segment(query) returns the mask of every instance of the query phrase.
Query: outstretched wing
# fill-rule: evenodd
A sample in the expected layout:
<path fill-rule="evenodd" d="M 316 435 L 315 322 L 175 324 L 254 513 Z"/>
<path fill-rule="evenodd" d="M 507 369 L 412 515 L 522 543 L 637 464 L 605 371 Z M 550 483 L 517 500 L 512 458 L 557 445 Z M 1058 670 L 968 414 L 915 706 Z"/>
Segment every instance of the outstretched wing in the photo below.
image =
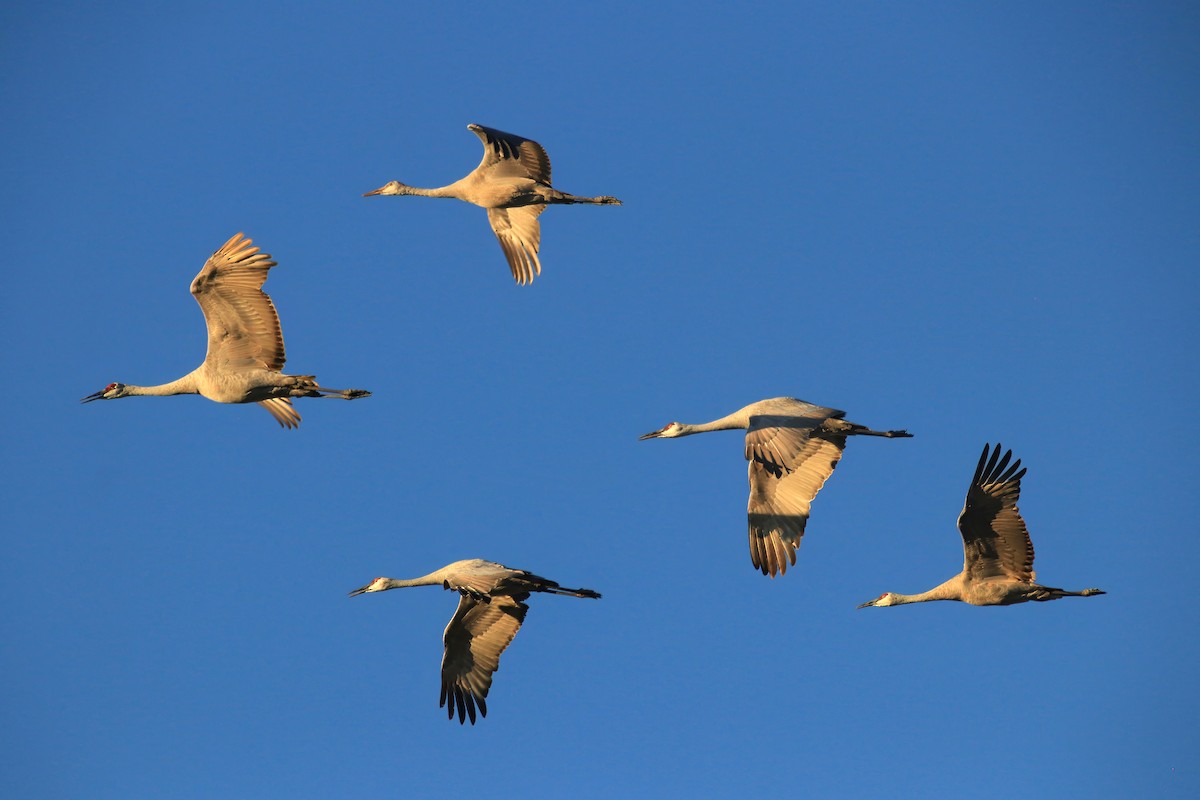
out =
<path fill-rule="evenodd" d="M 541 270 L 538 252 L 540 241 L 540 225 L 537 218 L 547 206 L 540 204 L 509 208 L 487 208 L 489 221 L 508 262 L 514 278 L 518 284 L 529 284 Z"/>
<path fill-rule="evenodd" d="M 746 457 L 749 462 L 750 495 L 748 505 L 749 546 L 753 565 L 771 578 L 786 572 L 787 566 L 795 564 L 795 554 L 805 530 L 811 503 L 835 468 L 842 455 L 846 440 L 845 435 L 821 429 L 824 418 L 776 415 L 751 416 L 746 437 Z"/>
<path fill-rule="evenodd" d="M 1000 458 L 1001 446 L 998 442 L 988 458 L 990 445 L 985 445 L 966 497 L 965 505 L 958 519 L 958 525 L 964 541 L 964 570 L 971 579 L 1007 576 L 1019 581 L 1032 582 L 1036 576 L 1033 570 L 1034 551 L 1026 526 L 1017 506 L 1021 479 L 1026 472 L 1019 459 L 1009 465 L 1012 454 L 1010 449 Z"/>
<path fill-rule="evenodd" d="M 523 601 L 528 594 L 514 596 L 498 595 L 490 597 L 490 602 L 479 601 L 470 596 L 461 597 L 457 610 L 445 631 L 440 706 L 448 707 L 448 718 L 454 719 L 456 709 L 461 725 L 468 718 L 475 724 L 477 707 L 481 716 L 486 716 L 486 698 L 492 682 L 492 674 L 498 669 L 499 659 L 520 628 L 528 608 Z"/>
<path fill-rule="evenodd" d="M 208 345 L 206 361 L 226 370 L 262 368 L 277 371 L 281 370 L 285 362 L 285 349 L 278 315 L 269 296 L 261 290 L 270 268 L 276 265 L 269 254 L 263 253 L 239 232 L 210 257 L 192 282 L 190 289 L 204 313 L 208 330 Z"/>
<path fill-rule="evenodd" d="M 470 123 L 467 127 L 480 138 L 484 146 L 484 156 L 476 170 L 489 170 L 494 177 L 512 177 L 529 178 L 547 185 L 551 184 L 551 168 L 550 161 L 543 147 L 536 142 L 516 135 Z"/>
<path fill-rule="evenodd" d="M 286 397 L 277 397 L 257 402 L 258 404 L 268 411 L 283 428 L 298 428 L 301 418 L 294 408 L 291 399 Z"/>

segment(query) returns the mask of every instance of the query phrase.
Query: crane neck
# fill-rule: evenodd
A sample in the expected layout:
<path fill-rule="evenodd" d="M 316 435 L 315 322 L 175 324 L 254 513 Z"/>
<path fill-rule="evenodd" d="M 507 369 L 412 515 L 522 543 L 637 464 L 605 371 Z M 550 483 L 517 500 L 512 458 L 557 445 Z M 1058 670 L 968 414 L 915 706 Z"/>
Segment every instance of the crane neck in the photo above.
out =
<path fill-rule="evenodd" d="M 177 380 L 164 384 L 149 386 L 141 386 L 126 384 L 123 396 L 168 396 L 186 394 L 199 394 L 199 389 L 194 373 L 190 373 Z"/>
<path fill-rule="evenodd" d="M 397 579 L 391 578 L 387 579 L 384 589 L 389 589 L 419 586 L 441 586 L 443 583 L 443 578 L 436 573 L 412 579 Z"/>
<path fill-rule="evenodd" d="M 404 194 L 415 196 L 430 197 L 440 197 L 461 199 L 460 195 L 456 190 L 456 184 L 452 184 L 447 186 L 431 188 L 427 188 L 408 186 L 405 187 Z"/>
<path fill-rule="evenodd" d="M 740 412 L 736 412 L 727 416 L 706 423 L 694 424 L 680 423 L 680 431 L 678 436 L 682 436 L 711 431 L 724 430 L 747 429 L 749 424 L 748 417 Z"/>
<path fill-rule="evenodd" d="M 942 600 L 961 600 L 961 586 L 960 575 L 925 592 L 912 595 L 908 595 L 892 592 L 893 605 Z"/>

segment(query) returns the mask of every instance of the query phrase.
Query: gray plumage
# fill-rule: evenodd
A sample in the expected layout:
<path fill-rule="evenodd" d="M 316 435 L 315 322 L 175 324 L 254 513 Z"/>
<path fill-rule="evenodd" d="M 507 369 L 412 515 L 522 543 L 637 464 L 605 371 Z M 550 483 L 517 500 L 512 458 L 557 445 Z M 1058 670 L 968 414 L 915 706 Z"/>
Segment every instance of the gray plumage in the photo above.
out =
<path fill-rule="evenodd" d="M 453 720 L 456 711 L 461 725 L 468 719 L 474 725 L 477 715 L 487 716 L 486 699 L 491 686 L 493 673 L 498 670 L 500 656 L 510 643 L 523 623 L 528 607 L 524 601 L 535 592 L 599 599 L 602 595 L 589 589 L 572 589 L 561 587 L 558 583 L 531 573 L 481 559 L 470 559 L 455 562 L 427 575 L 412 579 L 377 578 L 365 586 L 350 592 L 350 596 L 412 586 L 437 586 L 460 592 L 459 604 L 444 633 L 444 651 L 441 670 L 440 707 L 447 707 L 449 718 Z"/>
<path fill-rule="evenodd" d="M 219 403 L 259 403 L 285 428 L 296 428 L 302 420 L 291 404 L 292 397 L 334 397 L 347 400 L 370 396 L 370 392 L 358 389 L 338 390 L 319 386 L 314 375 L 286 375 L 281 372 L 286 359 L 279 317 L 269 296 L 261 290 L 270 268 L 276 266 L 270 255 L 252 246 L 252 241 L 238 232 L 208 259 L 189 287 L 204 315 L 208 332 L 208 345 L 205 359 L 199 367 L 176 381 L 154 386 L 140 386 L 116 382 L 82 399 L 83 403 L 133 396 L 165 396 L 196 393 Z"/>
<path fill-rule="evenodd" d="M 785 574 L 788 566 L 796 563 L 796 551 L 804 534 L 812 501 L 834 470 L 843 453 L 847 436 L 911 437 L 906 431 L 877 431 L 844 420 L 845 411 L 814 405 L 795 398 L 781 397 L 758 401 L 713 422 L 696 425 L 674 422 L 639 438 L 674 438 L 712 430 L 746 429 L 745 445 L 750 491 L 748 503 L 748 533 L 752 564 L 765 575 Z"/>
<path fill-rule="evenodd" d="M 1069 596 L 1090 596 L 1106 593 L 1096 588 L 1071 591 L 1037 584 L 1033 568 L 1034 550 L 1025 522 L 1017 507 L 1021 480 L 1026 473 L 1019 459 L 1010 464 L 1012 450 L 1007 450 L 1001 458 L 1001 446 L 998 442 L 993 450 L 985 444 L 957 522 L 964 545 L 964 567 L 960 574 L 924 593 L 909 595 L 889 592 L 858 607 L 880 607 L 936 600 L 956 600 L 974 605 L 1008 605 L 1031 601 L 1047 601 Z"/>
<path fill-rule="evenodd" d="M 468 128 L 480 138 L 484 147 L 483 159 L 475 169 L 462 179 L 443 187 L 428 189 L 410 186 L 394 180 L 363 196 L 398 196 L 403 195 L 456 198 L 484 208 L 517 284 L 529 284 L 542 271 L 539 258 L 540 236 L 539 216 L 549 204 L 621 204 L 620 200 L 610 196 L 588 197 L 571 195 L 551 187 L 551 164 L 545 149 L 533 140 L 471 123 Z"/>

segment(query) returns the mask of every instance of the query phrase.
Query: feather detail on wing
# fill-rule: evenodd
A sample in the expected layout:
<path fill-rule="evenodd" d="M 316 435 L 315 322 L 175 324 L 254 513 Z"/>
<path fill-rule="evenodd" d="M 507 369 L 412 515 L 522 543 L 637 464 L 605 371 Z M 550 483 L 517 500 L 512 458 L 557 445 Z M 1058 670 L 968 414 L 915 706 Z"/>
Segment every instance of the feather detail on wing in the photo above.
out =
<path fill-rule="evenodd" d="M 985 445 L 957 523 L 964 541 L 964 570 L 971 579 L 1005 576 L 1030 583 L 1036 578 L 1033 569 L 1034 551 L 1028 531 L 1017 506 L 1020 492 L 1020 481 L 1026 472 L 1019 459 L 1009 465 L 1012 454 L 1011 449 L 1002 456 L 999 442 L 989 455 L 990 445 Z"/>
<path fill-rule="evenodd" d="M 283 428 L 298 428 L 301 418 L 294 408 L 290 398 L 284 397 L 277 397 L 257 402 L 268 411 Z"/>
<path fill-rule="evenodd" d="M 523 601 L 529 595 L 521 594 L 516 596 L 496 595 L 490 597 L 490 602 L 479 601 L 469 596 L 461 597 L 457 610 L 445 631 L 440 706 L 447 707 L 450 720 L 457 714 L 461 725 L 468 717 L 474 725 L 477 707 L 480 716 L 486 716 L 486 698 L 492 682 L 492 675 L 498 668 L 500 656 L 519 630 L 528 608 Z"/>
<path fill-rule="evenodd" d="M 208 346 L 206 362 L 216 362 L 220 368 L 232 370 L 260 368 L 276 371 L 281 370 L 286 360 L 284 344 L 278 315 L 270 297 L 261 290 L 270 268 L 276 265 L 269 255 L 252 246 L 251 240 L 238 233 L 210 257 L 192 282 L 191 289 L 205 316 L 208 329 Z"/>
<path fill-rule="evenodd" d="M 489 221 L 509 264 L 514 278 L 518 284 L 529 284 L 541 270 L 538 252 L 540 241 L 540 228 L 538 217 L 547 206 L 540 204 L 508 208 L 487 208 Z"/>
<path fill-rule="evenodd" d="M 472 124 L 467 127 L 480 138 L 484 146 L 484 155 L 478 169 L 490 169 L 493 176 L 529 178 L 547 185 L 551 185 L 551 168 L 550 161 L 543 147 L 535 141 L 516 135 L 478 125 Z"/>
<path fill-rule="evenodd" d="M 749 462 L 750 495 L 748 505 L 749 546 L 753 565 L 771 577 L 785 573 L 788 565 L 795 565 L 795 554 L 804 533 L 812 501 L 833 472 L 845 446 L 845 436 L 819 429 L 823 421 L 800 416 L 752 416 L 746 438 L 746 457 Z"/>

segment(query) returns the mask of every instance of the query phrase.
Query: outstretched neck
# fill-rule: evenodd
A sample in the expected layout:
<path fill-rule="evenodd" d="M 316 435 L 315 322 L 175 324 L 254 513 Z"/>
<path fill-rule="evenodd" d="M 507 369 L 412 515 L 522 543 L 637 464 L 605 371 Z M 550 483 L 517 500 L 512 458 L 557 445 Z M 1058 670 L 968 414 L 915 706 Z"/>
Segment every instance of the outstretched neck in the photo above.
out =
<path fill-rule="evenodd" d="M 425 197 L 441 197 L 461 199 L 459 194 L 456 190 L 456 184 L 452 184 L 447 186 L 431 188 L 426 188 L 410 186 L 406 186 L 400 194 Z"/>
<path fill-rule="evenodd" d="M 165 384 L 150 386 L 125 385 L 123 396 L 168 396 L 186 394 L 198 394 L 199 390 L 194 373 L 190 373 L 177 380 Z"/>
<path fill-rule="evenodd" d="M 389 589 L 419 586 L 441 586 L 444 580 L 436 573 L 412 579 L 396 579 L 392 578 L 386 579 L 383 589 Z"/>
<path fill-rule="evenodd" d="M 690 424 L 680 423 L 680 432 L 676 435 L 683 436 L 704 432 L 722 430 L 747 429 L 749 424 L 748 418 L 739 412 L 735 413 L 710 422 L 698 424 Z"/>
<path fill-rule="evenodd" d="M 961 600 L 961 594 L 955 578 L 924 592 L 912 595 L 906 595 L 892 592 L 892 605 L 941 600 Z"/>

